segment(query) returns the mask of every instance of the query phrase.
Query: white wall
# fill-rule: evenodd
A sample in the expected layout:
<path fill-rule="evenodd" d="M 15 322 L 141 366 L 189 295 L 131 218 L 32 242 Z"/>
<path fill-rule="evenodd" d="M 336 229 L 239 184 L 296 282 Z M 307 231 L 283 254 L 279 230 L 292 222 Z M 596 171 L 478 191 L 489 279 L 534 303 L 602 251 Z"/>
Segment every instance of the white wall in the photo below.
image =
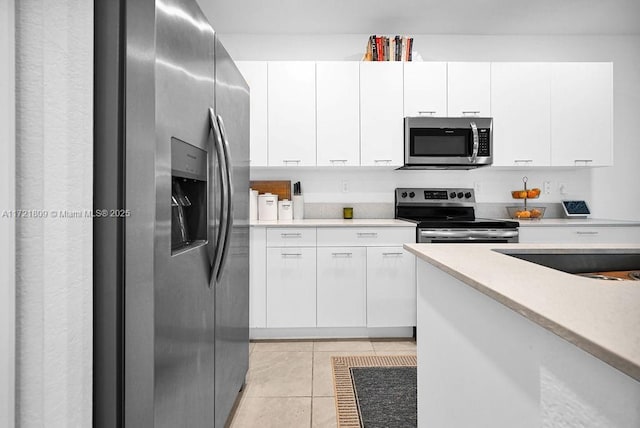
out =
<path fill-rule="evenodd" d="M 58 210 L 92 210 L 92 186 L 93 0 L 21 0 L 16 2 L 16 204 L 19 209 L 44 211 L 49 217 L 20 219 L 16 225 L 16 420 L 17 426 L 91 427 L 92 383 L 92 226 L 91 218 L 52 218 Z"/>
<path fill-rule="evenodd" d="M 1 1 L 0 6 L 0 199 L 0 426 L 9 428 L 14 426 L 15 372 L 15 221 L 3 214 L 15 210 L 15 108 L 14 85 L 15 80 L 14 69 L 15 65 L 14 54 L 14 5 L 12 1 Z"/>
<path fill-rule="evenodd" d="M 640 220 L 640 187 L 634 184 L 640 182 L 640 169 L 635 165 L 640 156 L 635 117 L 640 117 L 640 36 L 476 36 L 454 35 L 415 35 L 415 48 L 425 60 L 458 61 L 612 61 L 614 65 L 614 167 L 580 170 L 563 170 L 542 169 L 519 171 L 504 171 L 486 170 L 466 172 L 453 172 L 447 175 L 441 173 L 423 172 L 409 176 L 407 172 L 390 174 L 365 171 L 356 175 L 362 180 L 361 191 L 376 194 L 381 182 L 390 188 L 411 183 L 428 186 L 434 181 L 441 182 L 440 177 L 446 177 L 457 183 L 472 183 L 478 179 L 486 184 L 478 195 L 480 202 L 493 202 L 508 201 L 508 190 L 517 188 L 521 177 L 526 174 L 538 187 L 543 180 L 552 180 L 552 194 L 544 197 L 539 202 L 554 202 L 566 197 L 584 197 L 588 199 L 596 217 Z M 365 47 L 368 35 L 360 34 L 328 35 L 284 35 L 220 34 L 221 39 L 235 60 L 359 60 Z M 335 176 L 321 172 L 302 172 L 309 182 L 307 188 L 321 188 L 326 179 L 333 184 Z M 252 172 L 252 178 L 281 177 L 282 173 Z M 568 195 L 560 195 L 557 186 L 567 182 Z M 319 192 L 329 195 L 334 189 Z"/>

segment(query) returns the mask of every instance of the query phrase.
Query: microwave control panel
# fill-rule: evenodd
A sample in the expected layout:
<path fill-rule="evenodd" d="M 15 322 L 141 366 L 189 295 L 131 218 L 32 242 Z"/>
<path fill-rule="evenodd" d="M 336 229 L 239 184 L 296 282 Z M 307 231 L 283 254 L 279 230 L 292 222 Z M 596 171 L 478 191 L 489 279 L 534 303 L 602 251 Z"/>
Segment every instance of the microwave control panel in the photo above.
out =
<path fill-rule="evenodd" d="M 479 144 L 478 151 L 478 156 L 490 156 L 490 134 L 489 129 L 485 128 L 481 128 L 483 129 L 478 129 L 478 140 Z"/>

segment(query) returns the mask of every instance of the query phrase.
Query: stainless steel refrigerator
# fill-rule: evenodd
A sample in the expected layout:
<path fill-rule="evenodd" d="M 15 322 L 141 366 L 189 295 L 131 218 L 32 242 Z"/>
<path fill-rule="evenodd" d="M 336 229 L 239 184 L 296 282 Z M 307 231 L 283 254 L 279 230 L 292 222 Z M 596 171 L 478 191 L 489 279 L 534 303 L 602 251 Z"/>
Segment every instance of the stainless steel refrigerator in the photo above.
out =
<path fill-rule="evenodd" d="M 244 382 L 248 367 L 249 141 L 249 88 L 194 0 L 95 0 L 94 157 L 94 426 L 101 427 L 223 427 Z"/>

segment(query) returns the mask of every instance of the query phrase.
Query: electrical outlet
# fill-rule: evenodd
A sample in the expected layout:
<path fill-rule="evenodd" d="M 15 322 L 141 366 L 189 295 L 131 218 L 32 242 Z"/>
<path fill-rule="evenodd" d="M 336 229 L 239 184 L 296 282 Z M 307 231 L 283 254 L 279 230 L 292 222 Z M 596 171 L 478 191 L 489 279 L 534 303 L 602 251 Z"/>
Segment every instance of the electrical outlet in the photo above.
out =
<path fill-rule="evenodd" d="M 550 194 L 551 192 L 551 182 L 549 181 L 544 181 L 543 184 L 543 193 L 546 194 Z"/>
<path fill-rule="evenodd" d="M 481 182 L 474 182 L 474 190 L 476 194 L 480 194 L 482 191 L 482 187 Z"/>
<path fill-rule="evenodd" d="M 566 183 L 559 183 L 558 189 L 559 187 L 559 192 L 561 195 L 565 195 L 568 194 L 568 189 Z"/>
<path fill-rule="evenodd" d="M 349 191 L 349 185 L 348 181 L 344 180 L 342 182 L 341 188 L 343 193 L 348 193 Z"/>

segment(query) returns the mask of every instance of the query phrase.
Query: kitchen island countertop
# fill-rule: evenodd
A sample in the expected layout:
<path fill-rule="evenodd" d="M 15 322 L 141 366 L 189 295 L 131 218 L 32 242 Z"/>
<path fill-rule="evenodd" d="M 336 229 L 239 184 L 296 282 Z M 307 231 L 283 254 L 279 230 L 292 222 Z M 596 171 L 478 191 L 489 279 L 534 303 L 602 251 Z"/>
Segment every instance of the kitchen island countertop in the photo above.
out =
<path fill-rule="evenodd" d="M 542 266 L 500 253 L 494 250 L 533 252 L 539 251 L 554 252 L 587 253 L 596 249 L 603 252 L 640 252 L 640 245 L 630 244 L 611 245 L 599 244 L 579 245 L 561 244 L 480 244 L 461 246 L 453 244 L 405 244 L 404 247 L 418 257 L 513 310 L 537 324 L 561 337 L 640 382 L 640 281 L 606 281 L 578 276 Z"/>

